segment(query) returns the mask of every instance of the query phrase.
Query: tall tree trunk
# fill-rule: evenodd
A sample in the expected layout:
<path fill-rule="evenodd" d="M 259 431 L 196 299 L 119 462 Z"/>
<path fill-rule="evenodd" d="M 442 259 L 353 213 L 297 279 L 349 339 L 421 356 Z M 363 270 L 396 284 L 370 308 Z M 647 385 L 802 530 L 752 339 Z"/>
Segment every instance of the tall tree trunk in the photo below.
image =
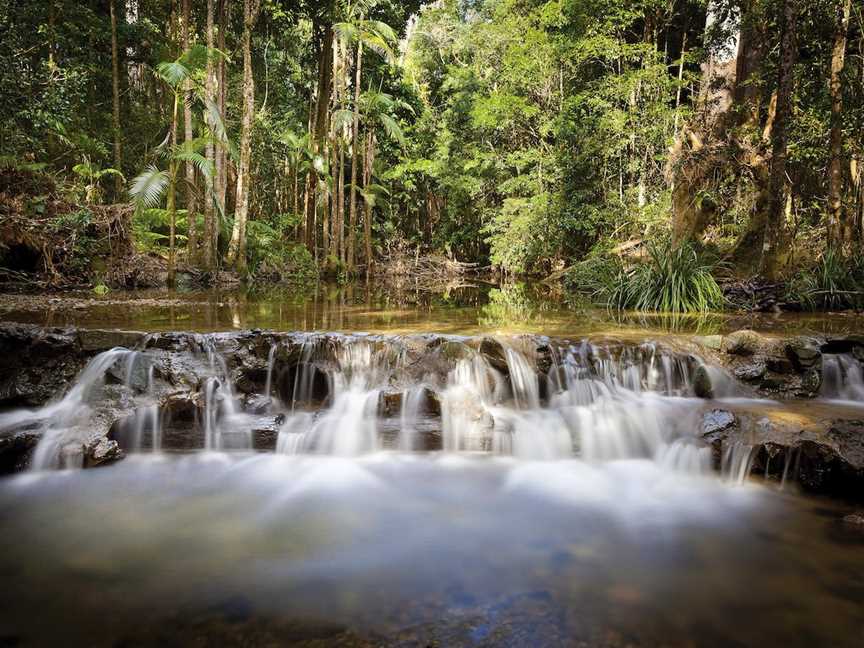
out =
<path fill-rule="evenodd" d="M 224 218 L 227 212 L 228 176 L 230 162 L 226 146 L 219 146 L 216 151 L 217 157 L 216 161 L 217 175 L 216 194 L 220 212 Z M 217 76 L 218 99 L 217 103 L 219 112 L 224 120 L 227 113 L 227 65 L 224 57 L 220 57 Z M 217 34 L 217 46 L 220 51 L 225 52 L 227 32 L 230 26 L 230 18 L 231 0 L 221 0 L 219 27 Z"/>
<path fill-rule="evenodd" d="M 254 113 L 254 81 L 251 58 L 251 44 L 252 30 L 259 10 L 259 0 L 244 0 L 243 60 L 244 64 L 243 85 L 243 106 L 241 126 L 240 158 L 237 180 L 235 216 L 233 231 L 228 253 L 228 263 L 242 273 L 246 271 L 246 225 L 248 216 L 252 128 Z"/>
<path fill-rule="evenodd" d="M 204 239 L 202 249 L 202 259 L 204 268 L 210 271 L 214 271 L 216 259 L 215 242 L 218 233 L 214 204 L 215 199 L 213 180 L 205 180 L 204 227 Z M 215 104 L 216 82 L 216 67 L 213 55 L 208 55 L 206 66 L 205 95 L 208 103 Z M 207 0 L 207 20 L 206 33 L 207 47 L 212 50 L 215 46 L 214 20 L 215 8 L 215 0 Z M 205 150 L 205 156 L 209 163 L 215 168 L 215 147 L 212 140 L 214 126 L 206 108 L 204 114 L 204 119 L 210 130 L 209 138 Z"/>
<path fill-rule="evenodd" d="M 767 278 L 777 278 L 786 261 L 788 252 L 788 231 L 786 226 L 784 209 L 785 203 L 788 132 L 789 123 L 792 115 L 792 96 L 794 77 L 794 67 L 797 55 L 796 28 L 798 13 L 797 0 L 784 0 L 782 8 L 781 57 L 777 88 L 777 104 L 772 135 L 772 156 L 769 179 L 769 185 L 763 244 L 762 270 Z"/>
<path fill-rule="evenodd" d="M 367 196 L 364 201 L 364 233 L 365 251 L 366 273 L 367 277 L 374 273 L 374 262 L 371 239 L 372 205 L 368 195 L 368 189 L 372 179 L 372 171 L 374 162 L 375 148 L 375 136 L 371 128 L 367 132 L 365 149 L 364 154 L 364 187 L 367 192 Z"/>
<path fill-rule="evenodd" d="M 167 283 L 169 287 L 174 287 L 176 275 L 176 192 L 177 163 L 173 156 L 169 164 L 169 183 L 167 197 L 167 210 L 169 214 L 169 254 Z M 172 115 L 170 141 L 172 149 L 176 149 L 177 143 L 178 119 L 180 96 L 179 91 L 175 89 Z"/>
<path fill-rule="evenodd" d="M 198 248 L 197 224 L 196 219 L 197 205 L 195 181 L 195 166 L 193 162 L 186 162 L 185 166 L 187 222 L 188 226 L 187 235 L 187 259 L 194 264 L 197 260 Z M 184 90 L 184 140 L 188 143 L 194 139 L 191 104 L 192 98 L 192 80 L 186 80 Z M 182 12 L 183 16 L 183 50 L 188 50 L 191 44 L 191 0 L 183 0 Z"/>
<path fill-rule="evenodd" d="M 344 224 L 345 218 L 345 184 L 344 161 L 344 155 L 345 149 L 344 142 L 340 142 L 338 148 L 339 152 L 337 174 L 338 172 L 338 194 L 339 198 L 337 214 L 337 228 L 336 232 L 337 242 L 337 252 L 340 262 L 345 263 L 345 257 Z"/>
<path fill-rule="evenodd" d="M 349 272 L 355 272 L 355 248 L 357 221 L 357 201 L 356 190 L 358 178 L 359 156 L 359 138 L 360 88 L 363 51 L 363 44 L 359 41 L 357 48 L 355 72 L 353 118 L 352 129 L 352 146 L 351 181 L 349 203 L 349 217 L 347 251 L 347 267 Z"/>
<path fill-rule="evenodd" d="M 315 107 L 313 149 L 315 155 L 326 158 L 327 139 L 329 127 L 329 109 L 332 80 L 332 57 L 333 27 L 329 11 L 325 21 L 318 54 L 318 75 L 317 98 Z M 317 233 L 316 229 L 317 215 L 317 192 L 319 185 L 319 180 L 317 172 L 313 166 L 310 170 L 312 192 L 308 200 L 306 242 L 310 251 L 317 259 Z"/>
<path fill-rule="evenodd" d="M 119 65 L 119 55 L 117 31 L 117 20 L 115 6 L 116 0 L 110 0 L 110 11 L 112 46 L 112 109 L 114 168 L 122 172 L 122 155 L 120 135 L 121 131 L 120 124 Z M 121 176 L 115 176 L 115 202 L 120 202 L 123 188 Z"/>
<path fill-rule="evenodd" d="M 832 107 L 831 116 L 829 176 L 828 211 L 828 221 L 827 226 L 828 244 L 835 249 L 842 250 L 851 242 L 846 235 L 846 229 L 851 233 L 851 227 L 847 228 L 843 214 L 842 194 L 843 184 L 843 136 L 842 129 L 843 95 L 842 77 L 845 61 L 846 44 L 851 11 L 851 0 L 840 0 L 837 11 L 830 75 L 830 90 Z"/>

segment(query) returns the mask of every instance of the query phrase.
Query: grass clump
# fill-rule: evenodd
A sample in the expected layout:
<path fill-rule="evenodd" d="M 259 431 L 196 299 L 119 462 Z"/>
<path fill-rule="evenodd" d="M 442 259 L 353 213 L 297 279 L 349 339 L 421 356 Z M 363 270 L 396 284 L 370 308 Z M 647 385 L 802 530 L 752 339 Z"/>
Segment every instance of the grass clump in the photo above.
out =
<path fill-rule="evenodd" d="M 704 260 L 690 243 L 686 243 L 676 247 L 668 242 L 659 244 L 653 243 L 647 244 L 648 259 L 629 268 L 622 268 L 606 286 L 603 292 L 607 306 L 621 310 L 630 309 L 640 311 L 667 312 L 674 313 L 705 312 L 722 308 L 725 303 L 724 295 L 713 274 L 716 264 Z"/>
<path fill-rule="evenodd" d="M 791 282 L 787 295 L 787 300 L 799 303 L 803 309 L 810 311 L 860 309 L 864 306 L 864 256 L 858 255 L 848 258 L 830 249 L 825 252 L 814 266 L 802 272 Z"/>

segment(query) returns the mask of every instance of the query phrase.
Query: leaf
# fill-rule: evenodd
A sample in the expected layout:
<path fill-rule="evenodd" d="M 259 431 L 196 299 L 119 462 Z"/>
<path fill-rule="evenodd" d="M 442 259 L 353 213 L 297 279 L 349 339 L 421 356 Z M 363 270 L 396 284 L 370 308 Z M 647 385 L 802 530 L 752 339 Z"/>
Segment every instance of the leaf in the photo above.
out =
<path fill-rule="evenodd" d="M 147 170 L 137 176 L 133 181 L 129 192 L 133 205 L 138 209 L 157 206 L 160 202 L 163 194 L 169 182 L 169 177 L 167 171 L 162 171 L 151 165 Z"/>
<path fill-rule="evenodd" d="M 191 70 L 179 60 L 175 61 L 157 63 L 156 71 L 159 77 L 168 84 L 176 89 L 179 86 L 192 76 Z"/>
<path fill-rule="evenodd" d="M 181 150 L 176 152 L 174 158 L 179 161 L 190 162 L 195 165 L 208 182 L 212 180 L 215 170 L 213 162 L 209 160 L 198 152 Z"/>
<path fill-rule="evenodd" d="M 386 113 L 379 114 L 379 120 L 384 127 L 385 131 L 390 138 L 396 140 L 403 148 L 405 145 L 405 138 L 403 132 L 394 118 Z"/>

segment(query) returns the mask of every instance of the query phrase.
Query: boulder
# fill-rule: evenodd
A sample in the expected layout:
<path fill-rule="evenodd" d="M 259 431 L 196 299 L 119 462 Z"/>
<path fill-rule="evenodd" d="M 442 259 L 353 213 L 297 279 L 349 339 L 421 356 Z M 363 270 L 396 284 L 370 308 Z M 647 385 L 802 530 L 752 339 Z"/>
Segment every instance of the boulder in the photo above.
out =
<path fill-rule="evenodd" d="M 759 334 L 751 330 L 741 330 L 729 334 L 723 339 L 722 350 L 726 353 L 731 355 L 750 356 L 765 350 L 769 343 Z"/>
<path fill-rule="evenodd" d="M 816 366 L 820 363 L 822 354 L 819 341 L 813 338 L 799 336 L 786 342 L 785 347 L 786 354 L 798 371 L 803 372 Z"/>

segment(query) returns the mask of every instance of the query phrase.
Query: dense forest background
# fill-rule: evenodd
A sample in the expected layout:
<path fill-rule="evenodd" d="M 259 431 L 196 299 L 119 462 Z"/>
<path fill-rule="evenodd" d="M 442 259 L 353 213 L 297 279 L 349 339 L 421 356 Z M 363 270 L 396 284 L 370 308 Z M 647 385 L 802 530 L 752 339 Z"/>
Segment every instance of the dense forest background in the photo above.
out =
<path fill-rule="evenodd" d="M 435 255 L 512 275 L 546 275 L 626 305 L 636 305 L 638 294 L 626 294 L 636 266 L 653 267 L 654 283 L 704 276 L 790 283 L 823 307 L 855 305 L 863 269 L 860 254 L 864 221 L 864 6 L 859 0 L 442 0 L 434 2 L 310 0 L 0 0 L 0 165 L 2 169 L 1 264 L 11 273 L 38 259 L 47 273 L 83 262 L 96 224 L 130 238 L 134 254 L 164 258 L 171 281 L 178 265 L 211 276 L 227 268 L 249 278 L 330 275 L 341 278 L 390 270 L 399 259 Z M 713 286 L 698 287 L 697 307 L 719 303 Z M 90 273 L 109 271 L 91 263 Z"/>

